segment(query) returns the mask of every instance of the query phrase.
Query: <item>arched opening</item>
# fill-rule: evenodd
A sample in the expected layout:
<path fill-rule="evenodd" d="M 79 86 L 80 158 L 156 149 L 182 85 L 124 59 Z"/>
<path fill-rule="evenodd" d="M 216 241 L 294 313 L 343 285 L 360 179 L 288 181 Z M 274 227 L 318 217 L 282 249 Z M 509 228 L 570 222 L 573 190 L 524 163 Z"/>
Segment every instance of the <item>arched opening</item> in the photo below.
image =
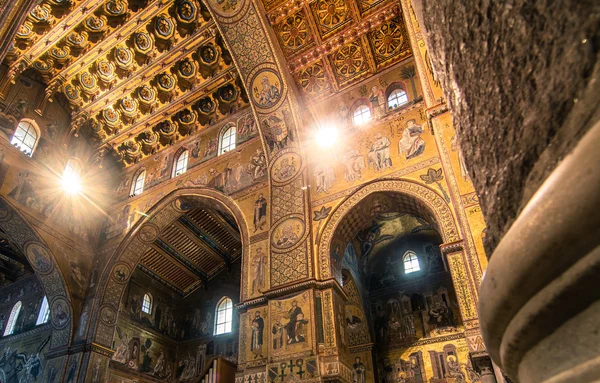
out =
<path fill-rule="evenodd" d="M 447 359 L 449 354 L 459 363 L 467 364 L 466 353 L 443 353 L 450 339 L 462 333 L 464 329 L 452 278 L 440 251 L 440 245 L 446 240 L 445 225 L 439 221 L 438 213 L 422 200 L 406 193 L 390 191 L 376 191 L 364 194 L 359 200 L 351 197 L 347 201 L 355 201 L 350 207 L 334 215 L 335 229 L 331 236 L 329 250 L 332 275 L 340 280 L 349 299 L 345 305 L 345 325 L 352 357 L 354 380 L 361 382 L 371 381 L 382 382 L 396 381 L 415 382 L 443 381 L 448 375 L 437 376 L 429 366 L 438 366 L 441 359 L 448 374 L 457 364 Z M 381 189 L 373 185 L 373 190 Z"/>
<path fill-rule="evenodd" d="M 236 148 L 236 140 L 237 130 L 235 124 L 227 124 L 223 130 L 220 137 L 219 148 L 219 155 L 223 154 L 232 150 Z"/>
<path fill-rule="evenodd" d="M 7 355 L 5 361 L 13 366 L 13 372 L 23 371 L 14 375 L 16 379 L 25 379 L 25 366 L 46 365 L 50 362 L 46 355 L 51 349 L 68 346 L 71 342 L 72 328 L 72 308 L 68 299 L 69 293 L 54 256 L 41 238 L 31 226 L 4 198 L 0 198 L 0 270 L 0 348 L 5 349 L 10 345 L 11 355 Z M 41 380 L 43 370 L 33 370 L 29 378 Z M 20 340 L 27 339 L 25 343 Z"/>
<path fill-rule="evenodd" d="M 162 380 L 173 378 L 183 381 L 198 380 L 210 360 L 223 359 L 234 370 L 237 363 L 239 334 L 239 319 L 235 304 L 240 300 L 241 284 L 242 241 L 248 237 L 238 224 L 241 216 L 235 213 L 223 202 L 213 198 L 218 193 L 210 191 L 211 196 L 189 196 L 167 199 L 151 210 L 146 222 L 140 223 L 139 233 L 134 230 L 123 244 L 121 254 L 127 254 L 127 259 L 135 259 L 137 263 L 129 263 L 117 256 L 108 267 L 110 278 L 104 292 L 104 305 L 108 303 L 106 291 L 116 288 L 123 290 L 120 302 L 109 303 L 107 307 L 120 307 L 113 322 L 102 321 L 104 308 L 100 310 L 100 326 L 113 324 L 114 336 L 108 345 L 116 351 L 110 360 L 108 372 L 112 379 L 135 379 L 139 381 Z M 157 221 L 153 217 L 170 217 Z M 218 195 L 225 202 L 226 197 Z"/>
<path fill-rule="evenodd" d="M 175 158 L 173 165 L 173 172 L 172 177 L 176 177 L 186 172 L 187 170 L 189 156 L 189 152 L 186 148 L 181 148 L 177 153 L 174 158 Z"/>
<path fill-rule="evenodd" d="M 134 175 L 131 186 L 130 196 L 136 196 L 142 194 L 144 190 L 146 175 L 146 169 L 144 168 L 140 168 Z"/>
<path fill-rule="evenodd" d="M 359 126 L 363 125 L 367 123 L 371 120 L 372 116 L 371 110 L 368 105 L 364 104 L 359 104 L 353 111 L 353 115 L 352 119 L 353 123 L 355 126 Z"/>
<path fill-rule="evenodd" d="M 18 124 L 11 139 L 11 144 L 20 149 L 24 153 L 31 157 L 36 147 L 39 140 L 40 135 L 40 131 L 35 121 L 28 119 L 23 119 Z"/>

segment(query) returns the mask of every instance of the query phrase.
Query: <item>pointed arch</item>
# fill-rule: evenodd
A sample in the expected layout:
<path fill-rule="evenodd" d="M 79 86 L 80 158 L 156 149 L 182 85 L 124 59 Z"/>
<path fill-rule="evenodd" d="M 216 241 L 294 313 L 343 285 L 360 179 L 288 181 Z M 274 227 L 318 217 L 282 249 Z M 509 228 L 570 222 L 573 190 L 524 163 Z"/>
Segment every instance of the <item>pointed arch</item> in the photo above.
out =
<path fill-rule="evenodd" d="M 47 298 L 50 309 L 50 313 L 58 311 L 59 306 L 62 313 L 60 318 L 50 315 L 50 321 L 53 330 L 50 349 L 67 346 L 71 343 L 73 328 L 71 298 L 63 275 L 54 255 L 43 239 L 39 236 L 35 230 L 19 212 L 4 197 L 0 196 L 0 229 L 8 235 L 14 244 L 27 258 L 40 282 Z"/>
<path fill-rule="evenodd" d="M 146 250 L 163 229 L 170 226 L 171 222 L 183 213 L 207 203 L 216 204 L 233 216 L 240 231 L 242 247 L 242 267 L 247 268 L 248 259 L 249 235 L 247 220 L 239 207 L 233 199 L 213 189 L 205 188 L 181 188 L 170 193 L 149 209 L 146 216 L 136 223 L 112 255 L 99 281 L 93 310 L 90 334 L 88 340 L 106 347 L 111 347 L 114 337 L 118 315 L 119 304 L 133 271 Z M 243 295 L 246 290 L 247 281 L 242 275 L 241 294 Z M 122 273 L 126 274 L 125 278 L 114 278 L 116 267 Z"/>
<path fill-rule="evenodd" d="M 411 180 L 399 179 L 385 179 L 373 181 L 362 186 L 340 203 L 330 215 L 320 235 L 320 241 L 318 242 L 319 270 L 321 278 L 325 279 L 334 276 L 330 259 L 332 240 L 337 228 L 342 222 L 347 213 L 364 199 L 373 193 L 382 192 L 398 193 L 405 197 L 422 212 L 432 217 L 439 228 L 440 233 L 445 243 L 454 242 L 460 240 L 460 233 L 451 210 L 449 206 L 441 196 L 431 188 Z"/>

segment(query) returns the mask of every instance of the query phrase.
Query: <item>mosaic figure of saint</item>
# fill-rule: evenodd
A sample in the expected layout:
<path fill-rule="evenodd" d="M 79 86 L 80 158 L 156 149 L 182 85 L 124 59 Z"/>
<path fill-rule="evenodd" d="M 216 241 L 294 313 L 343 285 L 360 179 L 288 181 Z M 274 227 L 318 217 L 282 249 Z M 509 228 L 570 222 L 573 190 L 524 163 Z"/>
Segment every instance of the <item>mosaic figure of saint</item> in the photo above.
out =
<path fill-rule="evenodd" d="M 385 114 L 385 95 L 383 91 L 376 85 L 371 88 L 371 92 L 369 96 L 370 101 L 376 118 L 382 118 Z"/>
<path fill-rule="evenodd" d="M 384 170 L 392 166 L 392 161 L 390 157 L 390 140 L 379 132 L 377 132 L 375 136 L 375 140 L 372 145 L 369 153 L 368 154 L 368 162 L 369 166 L 373 166 L 374 170 L 377 172 Z"/>
<path fill-rule="evenodd" d="M 327 193 L 332 185 L 335 181 L 335 174 L 333 168 L 329 166 L 319 164 L 315 169 L 315 173 L 314 173 L 316 184 L 316 193 Z"/>
<path fill-rule="evenodd" d="M 252 264 L 253 277 L 252 284 L 252 294 L 259 292 L 264 285 L 265 279 L 265 269 L 267 265 L 267 256 L 262 252 L 262 248 L 257 248 L 255 257 L 254 258 Z"/>
<path fill-rule="evenodd" d="M 344 163 L 344 177 L 347 182 L 351 183 L 361 179 L 362 177 L 362 171 L 365 167 L 365 163 L 364 156 L 360 154 L 359 150 L 348 147 L 343 157 Z"/>
<path fill-rule="evenodd" d="M 401 138 L 399 142 L 399 152 L 400 154 L 404 153 L 407 160 L 414 158 L 422 154 L 425 148 L 425 141 L 420 137 L 424 130 L 421 125 L 417 125 L 415 120 L 412 119 L 407 122 L 407 126 L 404 130 Z"/>
<path fill-rule="evenodd" d="M 353 375 L 354 383 L 366 383 L 366 369 L 363 363 L 362 362 L 360 357 L 356 357 L 355 359 L 355 363 L 353 365 Z"/>
<path fill-rule="evenodd" d="M 252 331 L 251 340 L 251 350 L 254 354 L 254 358 L 263 357 L 262 352 L 263 339 L 264 327 L 264 321 L 259 311 L 257 311 L 254 318 L 252 319 L 251 326 Z"/>
<path fill-rule="evenodd" d="M 279 100 L 280 96 L 280 92 L 277 86 L 271 84 L 267 76 L 263 76 L 261 79 L 261 84 L 262 88 L 258 94 L 258 103 L 262 106 L 268 107 L 274 104 Z"/>
<path fill-rule="evenodd" d="M 293 232 L 293 228 L 291 225 L 287 225 L 283 227 L 281 235 L 277 242 L 277 245 L 281 247 L 286 247 L 294 245 L 298 240 L 298 238 L 297 234 Z"/>

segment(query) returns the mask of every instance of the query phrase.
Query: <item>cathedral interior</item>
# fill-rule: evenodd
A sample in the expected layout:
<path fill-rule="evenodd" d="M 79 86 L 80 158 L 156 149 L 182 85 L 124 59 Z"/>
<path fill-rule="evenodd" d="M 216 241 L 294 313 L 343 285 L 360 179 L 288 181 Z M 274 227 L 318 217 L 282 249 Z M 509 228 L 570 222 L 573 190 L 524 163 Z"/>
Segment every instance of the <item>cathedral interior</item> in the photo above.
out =
<path fill-rule="evenodd" d="M 0 5 L 0 383 L 287 383 L 291 382 L 424 383 L 600 382 L 600 213 L 600 2 L 588 0 L 496 2 L 441 0 L 1 0 Z"/>

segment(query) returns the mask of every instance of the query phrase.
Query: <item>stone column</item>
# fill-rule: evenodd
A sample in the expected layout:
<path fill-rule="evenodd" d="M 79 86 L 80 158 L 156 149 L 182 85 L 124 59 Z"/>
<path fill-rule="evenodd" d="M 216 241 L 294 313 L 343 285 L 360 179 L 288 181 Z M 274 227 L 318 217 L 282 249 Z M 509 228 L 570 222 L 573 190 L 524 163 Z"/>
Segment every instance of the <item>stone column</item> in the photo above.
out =
<path fill-rule="evenodd" d="M 570 155 L 558 166 L 534 196 L 501 241 L 492 256 L 480 290 L 481 298 L 479 306 L 485 340 L 493 359 L 514 379 L 523 382 L 539 382 L 551 380 L 555 382 L 589 382 L 600 376 L 600 361 L 597 356 L 600 341 L 600 291 L 597 286 L 600 273 L 600 215 L 594 212 L 600 204 L 600 152 L 597 147 L 600 140 L 600 122 L 581 139 Z"/>

